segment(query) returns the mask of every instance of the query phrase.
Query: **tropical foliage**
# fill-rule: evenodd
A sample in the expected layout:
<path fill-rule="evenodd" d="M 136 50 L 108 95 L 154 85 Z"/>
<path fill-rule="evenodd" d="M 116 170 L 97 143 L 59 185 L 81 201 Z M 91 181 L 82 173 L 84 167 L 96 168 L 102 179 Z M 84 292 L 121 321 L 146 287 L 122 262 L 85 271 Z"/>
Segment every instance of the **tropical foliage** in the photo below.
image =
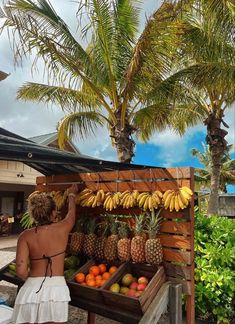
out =
<path fill-rule="evenodd" d="M 205 188 L 210 188 L 211 177 L 212 173 L 212 166 L 211 153 L 208 145 L 202 143 L 203 147 L 203 153 L 196 149 L 192 149 L 192 155 L 197 157 L 200 163 L 204 165 L 204 168 L 195 168 L 195 179 L 197 183 Z M 227 185 L 235 185 L 235 160 L 230 158 L 230 152 L 234 149 L 232 145 L 228 145 L 223 157 L 222 156 L 221 162 L 220 183 L 219 187 L 221 192 L 227 193 Z"/>
<path fill-rule="evenodd" d="M 198 212 L 196 213 L 195 232 L 195 263 L 196 267 L 195 271 L 196 289 L 196 316 L 208 321 L 208 323 L 232 323 L 235 313 L 233 305 L 235 298 L 235 274 L 234 270 L 235 266 L 235 224 L 234 220 L 219 216 L 205 217 Z"/>
<path fill-rule="evenodd" d="M 96 0 L 79 2 L 77 15 L 79 27 L 82 31 L 82 36 L 89 39 L 87 47 L 83 47 L 78 40 L 79 36 L 72 34 L 68 26 L 59 16 L 47 0 L 11 0 L 6 3 L 1 13 L 1 17 L 5 19 L 3 28 L 8 28 L 13 45 L 16 59 L 29 55 L 35 54 L 35 64 L 39 58 L 43 60 L 50 84 L 27 83 L 18 90 L 18 99 L 47 103 L 53 103 L 61 107 L 67 114 L 58 127 L 60 145 L 63 145 L 67 137 L 77 134 L 83 138 L 92 133 L 94 134 L 98 126 L 107 126 L 113 146 L 117 149 L 118 158 L 122 162 L 130 162 L 134 154 L 135 142 L 132 138 L 134 134 L 145 140 L 150 136 L 145 130 L 149 119 L 156 121 L 150 125 L 151 132 L 164 129 L 169 123 L 168 117 L 171 106 L 167 106 L 153 98 L 146 100 L 156 83 L 165 78 L 170 72 L 173 58 L 177 56 L 177 47 L 180 22 L 174 20 L 179 10 L 167 1 L 149 18 L 144 29 L 138 39 L 139 27 L 140 1 L 126 0 Z M 84 27 L 80 23 L 85 13 L 89 23 Z M 152 77 L 151 82 L 146 82 L 150 73 Z"/>

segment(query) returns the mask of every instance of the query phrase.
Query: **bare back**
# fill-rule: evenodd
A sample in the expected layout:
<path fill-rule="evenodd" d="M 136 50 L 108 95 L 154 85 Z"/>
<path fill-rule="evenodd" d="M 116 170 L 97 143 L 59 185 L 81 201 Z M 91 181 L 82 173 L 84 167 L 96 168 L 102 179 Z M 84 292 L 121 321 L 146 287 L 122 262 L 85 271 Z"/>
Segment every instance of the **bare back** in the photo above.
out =
<path fill-rule="evenodd" d="M 68 232 L 64 228 L 60 222 L 48 225 L 40 226 L 29 230 L 25 232 L 25 239 L 27 243 L 29 250 L 29 257 L 31 265 L 29 275 L 32 277 L 41 277 L 45 276 L 45 272 L 47 267 L 48 259 L 43 259 L 43 255 L 51 257 L 52 262 L 52 276 L 62 276 L 64 272 L 64 262 L 65 252 L 67 244 L 68 238 Z M 51 275 L 49 267 L 46 275 Z M 41 259 L 39 260 L 32 260 L 34 259 Z"/>

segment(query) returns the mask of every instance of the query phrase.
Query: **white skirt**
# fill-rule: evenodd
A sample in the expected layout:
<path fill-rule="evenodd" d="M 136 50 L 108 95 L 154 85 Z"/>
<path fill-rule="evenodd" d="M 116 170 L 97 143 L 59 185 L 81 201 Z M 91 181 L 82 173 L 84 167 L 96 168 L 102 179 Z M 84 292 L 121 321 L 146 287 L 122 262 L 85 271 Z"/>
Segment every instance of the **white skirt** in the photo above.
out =
<path fill-rule="evenodd" d="M 69 290 L 65 280 L 63 276 L 55 276 L 53 277 L 47 277 L 38 293 L 36 293 L 39 289 L 44 277 L 29 277 L 19 291 L 16 298 L 13 313 L 13 317 L 12 321 L 14 324 L 25 323 L 33 323 L 56 322 L 68 322 L 68 302 L 71 300 Z"/>

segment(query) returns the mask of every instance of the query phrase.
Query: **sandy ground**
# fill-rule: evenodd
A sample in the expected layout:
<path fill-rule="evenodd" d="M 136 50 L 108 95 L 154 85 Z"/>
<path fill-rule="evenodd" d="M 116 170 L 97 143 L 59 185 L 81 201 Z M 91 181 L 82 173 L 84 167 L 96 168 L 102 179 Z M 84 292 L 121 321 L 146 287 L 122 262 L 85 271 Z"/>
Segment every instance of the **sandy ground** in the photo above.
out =
<path fill-rule="evenodd" d="M 10 262 L 15 259 L 15 255 L 16 247 L 17 236 L 13 236 L 11 237 L 0 237 L 0 270 L 4 266 Z M 83 324 L 87 323 L 87 312 L 81 309 L 69 305 L 69 319 L 68 324 Z M 17 291 L 17 286 L 5 281 L 0 281 L 0 293 L 7 295 L 8 299 L 8 305 L 13 307 Z M 111 319 L 96 315 L 96 324 L 117 324 L 121 322 L 111 320 Z M 162 316 L 164 317 L 159 321 L 159 324 L 169 324 L 168 320 L 166 316 Z"/>

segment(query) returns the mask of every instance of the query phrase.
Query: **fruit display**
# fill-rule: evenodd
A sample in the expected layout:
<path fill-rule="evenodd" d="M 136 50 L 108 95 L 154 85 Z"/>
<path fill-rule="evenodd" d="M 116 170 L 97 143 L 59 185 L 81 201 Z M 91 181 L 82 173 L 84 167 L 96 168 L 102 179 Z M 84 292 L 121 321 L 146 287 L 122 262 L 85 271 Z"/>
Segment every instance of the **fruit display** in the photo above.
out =
<path fill-rule="evenodd" d="M 138 216 L 135 217 L 135 227 L 134 232 L 135 230 L 135 236 L 132 238 L 131 243 L 131 257 L 133 261 L 133 262 L 140 263 L 145 263 L 145 246 L 146 238 L 143 233 L 144 231 L 143 226 L 144 228 L 145 214 L 143 213 Z"/>
<path fill-rule="evenodd" d="M 99 288 L 104 285 L 107 281 L 118 269 L 118 267 L 114 265 L 110 264 L 110 265 L 102 263 L 97 263 L 99 264 L 94 264 L 90 266 L 89 267 L 86 271 L 80 271 L 75 274 L 74 279 L 75 282 L 84 286 Z"/>
<path fill-rule="evenodd" d="M 63 191 L 51 191 L 50 194 L 53 199 L 55 202 L 56 206 L 58 210 L 62 209 L 62 208 L 65 204 L 67 200 L 67 198 L 68 196 L 67 191 L 61 192 Z"/>
<path fill-rule="evenodd" d="M 147 277 L 143 276 L 137 277 L 139 278 L 134 277 L 131 273 L 127 273 L 123 275 L 119 281 L 114 283 L 109 287 L 109 291 L 116 293 L 121 293 L 119 294 L 125 295 L 129 297 L 139 298 L 141 296 L 148 284 L 149 280 Z"/>
<path fill-rule="evenodd" d="M 160 225 L 161 219 L 159 216 L 161 212 L 161 208 L 157 213 L 153 210 L 151 212 L 148 216 L 147 218 L 147 222 L 148 238 L 145 244 L 145 256 L 146 262 L 152 265 L 157 265 L 161 264 L 163 257 L 163 252 L 161 243 L 159 238 L 155 237 L 158 233 Z"/>
<path fill-rule="evenodd" d="M 169 209 L 171 213 L 174 209 L 177 213 L 180 209 L 184 209 L 187 208 L 192 197 L 193 193 L 191 189 L 185 186 L 184 186 L 176 190 L 168 190 L 163 194 L 163 198 L 162 199 L 165 209 Z"/>

